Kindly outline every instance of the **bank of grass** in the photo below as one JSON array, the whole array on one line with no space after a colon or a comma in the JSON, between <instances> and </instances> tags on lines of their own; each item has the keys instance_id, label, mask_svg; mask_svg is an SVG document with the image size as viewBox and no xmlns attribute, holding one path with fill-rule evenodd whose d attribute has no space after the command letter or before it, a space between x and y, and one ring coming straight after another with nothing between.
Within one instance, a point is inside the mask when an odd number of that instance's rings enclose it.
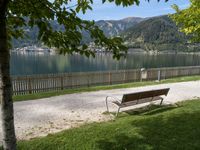
<instances>
[{"instance_id":1,"label":"bank of grass","mask_svg":"<svg viewBox=\"0 0 200 150\"><path fill-rule=\"evenodd\" d=\"M115 89L124 88L139 87L143 86L154 85L166 83L182 82L191 81L195 81L200 80L200 76L186 76L184 77L180 77L163 80L159 81L161 82L150 81L136 82L121 84L112 85L98 86L82 88L70 89L68 89L57 91L44 92L33 94L21 95L13 96L13 100L16 101L34 100L35 99L45 98L49 97L62 95L67 94L77 93L84 92L94 91L103 90Z\"/></svg>"},{"instance_id":2,"label":"bank of grass","mask_svg":"<svg viewBox=\"0 0 200 150\"><path fill-rule=\"evenodd\" d=\"M77 128L71 129L55 134L49 135L45 137L33 139L28 141L18 141L18 149L23 150L156 150L189 150L200 149L200 139L199 141L200 129L199 127L200 123L200 99L198 100L194 100L182 102L175 106L164 106L160 107L156 106L153 106L148 109L144 111L139 112L137 115L133 113L125 114L121 114L118 118L113 121L106 122L102 123L95 123L87 125Z\"/></svg>"}]
</instances>

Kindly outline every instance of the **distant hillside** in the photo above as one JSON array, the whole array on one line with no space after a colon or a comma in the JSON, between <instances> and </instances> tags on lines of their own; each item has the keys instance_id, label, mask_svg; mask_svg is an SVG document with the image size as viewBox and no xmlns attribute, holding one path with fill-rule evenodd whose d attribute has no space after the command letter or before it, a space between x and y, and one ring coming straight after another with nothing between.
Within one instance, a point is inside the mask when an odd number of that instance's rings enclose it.
<instances>
[{"instance_id":1,"label":"distant hillside","mask_svg":"<svg viewBox=\"0 0 200 150\"><path fill-rule=\"evenodd\" d=\"M188 44L189 38L185 35L182 33L178 31L178 29L173 21L167 16L160 16L158 17L154 17L147 20L145 20L137 24L136 25L125 30L121 35L124 39L129 47L133 47L142 48L146 50L165 51L165 50L180 51L192 51L193 49L187 47L191 47Z\"/></svg>"},{"instance_id":2,"label":"distant hillside","mask_svg":"<svg viewBox=\"0 0 200 150\"><path fill-rule=\"evenodd\" d=\"M106 36L110 37L112 36L116 36L120 34L123 31L135 25L143 20L143 18L135 17L130 17L120 20L101 20L96 22L96 25L98 25L100 29L104 32ZM38 29L36 27L32 29L25 27L26 33L29 37L30 38L25 37L27 38L17 40L13 40L13 46L16 47L22 47L35 44L38 45L40 45L41 44L39 40L37 38L38 33ZM88 34L89 33L87 33L83 31L83 35L84 39L83 42L87 43L91 42L91 40ZM55 29L61 29L61 27L55 22L51 22L51 23Z\"/></svg>"},{"instance_id":3,"label":"distant hillside","mask_svg":"<svg viewBox=\"0 0 200 150\"><path fill-rule=\"evenodd\" d=\"M134 17L129 17L124 19L118 20L101 20L96 22L96 26L97 24L101 30L103 30L106 36L114 36L118 35L125 30L135 25L144 20L144 18Z\"/></svg>"},{"instance_id":4,"label":"distant hillside","mask_svg":"<svg viewBox=\"0 0 200 150\"><path fill-rule=\"evenodd\" d=\"M36 27L31 28L29 27L25 27L24 26L25 36L22 40L21 38L19 39L13 39L12 43L13 47L13 48L20 47L30 46L35 45L39 46L41 45L41 41L38 38L38 28ZM63 30L63 29L57 22L53 21L52 20L51 24L54 29L59 30ZM27 19L26 17L25 19Z\"/></svg>"},{"instance_id":5,"label":"distant hillside","mask_svg":"<svg viewBox=\"0 0 200 150\"><path fill-rule=\"evenodd\" d=\"M200 51L199 45L194 45L188 44L189 38L184 34L179 32L174 22L167 16L161 16L157 17L147 18L131 17L119 20L101 20L96 22L100 29L102 29L106 36L110 37L117 36L121 36L124 40L126 45L131 48L141 48L147 51L177 51L175 52L182 51ZM41 46L41 42L37 38L38 32L38 28L35 27L32 29L25 27L25 30L29 38L25 37L27 38L17 40L13 40L13 47L21 47L33 45ZM87 32L83 32L83 43L90 43L91 39ZM53 28L58 30L63 28L56 22L51 22Z\"/></svg>"}]
</instances>

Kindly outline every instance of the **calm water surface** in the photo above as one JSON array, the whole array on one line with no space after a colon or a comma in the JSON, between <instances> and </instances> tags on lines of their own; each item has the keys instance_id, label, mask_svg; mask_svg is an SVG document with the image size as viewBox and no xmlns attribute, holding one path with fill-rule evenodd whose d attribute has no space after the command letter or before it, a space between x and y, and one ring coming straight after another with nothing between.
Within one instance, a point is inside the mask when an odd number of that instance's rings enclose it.
<instances>
[{"instance_id":1,"label":"calm water surface","mask_svg":"<svg viewBox=\"0 0 200 150\"><path fill-rule=\"evenodd\" d=\"M187 66L193 66L200 65L200 55L180 54L174 55L176 54L167 54L153 55L133 53L128 55L126 58L123 58L118 61L112 59L112 55L108 54L97 54L95 58L90 57L90 58L76 54L74 55L65 55L67 56L59 55L52 55L44 54L46 55L32 54L21 54L11 53L11 75L21 75L44 74L56 73L75 72L99 71L114 70L130 69L143 68L151 68L164 67Z\"/></svg>"}]
</instances>

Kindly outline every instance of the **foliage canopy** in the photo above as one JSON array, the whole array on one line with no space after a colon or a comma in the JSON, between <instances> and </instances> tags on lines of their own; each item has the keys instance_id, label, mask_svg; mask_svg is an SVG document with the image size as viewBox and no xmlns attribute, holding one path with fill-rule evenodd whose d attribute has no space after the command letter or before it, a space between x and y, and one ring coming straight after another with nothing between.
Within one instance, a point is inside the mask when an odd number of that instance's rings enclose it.
<instances>
[{"instance_id":1,"label":"foliage canopy","mask_svg":"<svg viewBox=\"0 0 200 150\"><path fill-rule=\"evenodd\" d=\"M191 4L187 9L182 10L181 11L177 5L173 5L173 7L176 11L176 14L171 15L171 17L176 23L180 28L180 32L181 31L187 34L187 35L191 35L192 39L192 41L196 42L200 42L200 4L199 0L190 0Z\"/></svg>"}]
</instances>

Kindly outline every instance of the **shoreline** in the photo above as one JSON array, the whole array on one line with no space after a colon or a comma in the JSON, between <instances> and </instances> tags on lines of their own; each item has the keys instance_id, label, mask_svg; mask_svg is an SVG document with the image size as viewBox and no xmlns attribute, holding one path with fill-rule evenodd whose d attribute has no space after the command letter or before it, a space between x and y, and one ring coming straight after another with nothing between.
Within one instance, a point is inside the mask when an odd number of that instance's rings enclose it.
<instances>
[{"instance_id":1,"label":"shoreline","mask_svg":"<svg viewBox=\"0 0 200 150\"><path fill-rule=\"evenodd\" d=\"M137 48L129 48L128 51L128 55L129 53L132 54L137 53L146 54L153 55L166 54L170 54L177 55L181 54L190 55L200 55L200 51L198 52L185 52L181 51L177 52L171 51L156 51L150 50L152 51L147 51L143 49Z\"/></svg>"}]
</instances>

